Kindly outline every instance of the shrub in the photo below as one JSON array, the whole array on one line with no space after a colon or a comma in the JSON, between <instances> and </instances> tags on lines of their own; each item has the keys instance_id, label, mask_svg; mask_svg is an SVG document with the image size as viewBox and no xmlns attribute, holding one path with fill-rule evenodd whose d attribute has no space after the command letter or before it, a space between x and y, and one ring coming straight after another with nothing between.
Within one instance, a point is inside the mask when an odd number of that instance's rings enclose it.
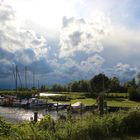
<instances>
[{"instance_id":1,"label":"shrub","mask_svg":"<svg viewBox=\"0 0 140 140\"><path fill-rule=\"evenodd\" d=\"M140 94L136 88L132 87L131 86L128 90L129 96L129 100L138 101L140 101Z\"/></svg>"},{"instance_id":2,"label":"shrub","mask_svg":"<svg viewBox=\"0 0 140 140\"><path fill-rule=\"evenodd\" d=\"M121 121L123 116L118 113L118 114L113 115L115 114L105 116L102 121L102 126L108 135L108 136L112 136L110 137L114 136L117 137L115 136L119 137L123 134L122 130L120 126L121 126Z\"/></svg>"},{"instance_id":3,"label":"shrub","mask_svg":"<svg viewBox=\"0 0 140 140\"><path fill-rule=\"evenodd\" d=\"M82 140L88 140L92 139L94 140L94 139L98 140L102 139L107 136L100 123L97 122L99 121L92 117L94 116L89 115L88 117L87 115L87 117L76 120L66 120L68 121L64 122L63 127L62 125L60 130L60 127L56 133L56 140L58 137L58 140L76 140L80 138Z\"/></svg>"},{"instance_id":4,"label":"shrub","mask_svg":"<svg viewBox=\"0 0 140 140\"><path fill-rule=\"evenodd\" d=\"M55 123L53 119L52 119L50 115L46 115L43 119L40 119L42 120L38 122L37 125L40 129L47 130L47 129L55 131Z\"/></svg>"},{"instance_id":5,"label":"shrub","mask_svg":"<svg viewBox=\"0 0 140 140\"><path fill-rule=\"evenodd\" d=\"M48 97L54 101L70 101L72 99L68 96L50 96L52 97Z\"/></svg>"},{"instance_id":6,"label":"shrub","mask_svg":"<svg viewBox=\"0 0 140 140\"><path fill-rule=\"evenodd\" d=\"M12 124L6 121L1 117L0 118L0 135L3 136L1 135L6 136L7 136L11 134L12 132Z\"/></svg>"},{"instance_id":7,"label":"shrub","mask_svg":"<svg viewBox=\"0 0 140 140\"><path fill-rule=\"evenodd\" d=\"M140 112L136 111L132 112L131 112L122 119L122 123L121 126L122 124L121 128L123 129L124 133L129 134L140 134Z\"/></svg>"}]
</instances>

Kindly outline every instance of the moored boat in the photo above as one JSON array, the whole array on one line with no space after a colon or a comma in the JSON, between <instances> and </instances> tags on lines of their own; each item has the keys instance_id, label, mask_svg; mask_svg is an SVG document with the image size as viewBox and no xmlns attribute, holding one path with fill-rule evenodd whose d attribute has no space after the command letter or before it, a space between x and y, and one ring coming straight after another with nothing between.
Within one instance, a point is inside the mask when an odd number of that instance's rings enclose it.
<instances>
[{"instance_id":1,"label":"moored boat","mask_svg":"<svg viewBox=\"0 0 140 140\"><path fill-rule=\"evenodd\" d=\"M31 108L41 108L44 107L42 108L46 107L47 104L44 100L36 98L33 98L29 99L28 103L28 107Z\"/></svg>"}]
</instances>

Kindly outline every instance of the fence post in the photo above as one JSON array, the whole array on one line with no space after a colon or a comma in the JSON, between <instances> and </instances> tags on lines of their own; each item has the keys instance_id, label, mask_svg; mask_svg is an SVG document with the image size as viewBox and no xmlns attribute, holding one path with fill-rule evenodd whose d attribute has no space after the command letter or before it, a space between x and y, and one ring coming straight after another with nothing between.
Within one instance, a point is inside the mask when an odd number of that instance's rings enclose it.
<instances>
[{"instance_id":1,"label":"fence post","mask_svg":"<svg viewBox=\"0 0 140 140\"><path fill-rule=\"evenodd\" d=\"M82 102L80 105L80 115L82 115L83 111L82 113L83 109L82 111L83 107Z\"/></svg>"},{"instance_id":2,"label":"fence post","mask_svg":"<svg viewBox=\"0 0 140 140\"><path fill-rule=\"evenodd\" d=\"M38 112L34 112L34 122L37 122L38 118Z\"/></svg>"},{"instance_id":3,"label":"fence post","mask_svg":"<svg viewBox=\"0 0 140 140\"><path fill-rule=\"evenodd\" d=\"M104 113L104 99L103 95L99 95L98 100L98 109L101 117Z\"/></svg>"},{"instance_id":4,"label":"fence post","mask_svg":"<svg viewBox=\"0 0 140 140\"><path fill-rule=\"evenodd\" d=\"M58 114L58 103L57 101L57 105L56 110Z\"/></svg>"}]
</instances>

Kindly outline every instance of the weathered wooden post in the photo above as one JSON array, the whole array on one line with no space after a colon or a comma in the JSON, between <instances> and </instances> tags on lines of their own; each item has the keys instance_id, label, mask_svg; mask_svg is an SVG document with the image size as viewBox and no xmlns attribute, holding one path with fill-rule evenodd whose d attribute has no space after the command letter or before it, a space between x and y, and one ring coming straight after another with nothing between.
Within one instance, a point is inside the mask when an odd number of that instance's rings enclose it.
<instances>
[{"instance_id":1,"label":"weathered wooden post","mask_svg":"<svg viewBox=\"0 0 140 140\"><path fill-rule=\"evenodd\" d=\"M104 101L104 106L105 110L104 113L107 113L108 112L107 101Z\"/></svg>"},{"instance_id":2,"label":"weathered wooden post","mask_svg":"<svg viewBox=\"0 0 140 140\"><path fill-rule=\"evenodd\" d=\"M104 114L104 99L103 95L99 95L98 100L98 109L101 116Z\"/></svg>"},{"instance_id":3,"label":"weathered wooden post","mask_svg":"<svg viewBox=\"0 0 140 140\"><path fill-rule=\"evenodd\" d=\"M82 113L83 109L82 111L83 107L82 109L83 106L81 102L80 105L80 115L82 115L83 111Z\"/></svg>"},{"instance_id":4,"label":"weathered wooden post","mask_svg":"<svg viewBox=\"0 0 140 140\"><path fill-rule=\"evenodd\" d=\"M57 103L56 110L58 114L58 101Z\"/></svg>"},{"instance_id":5,"label":"weathered wooden post","mask_svg":"<svg viewBox=\"0 0 140 140\"><path fill-rule=\"evenodd\" d=\"M34 122L37 122L38 120L38 112L34 112Z\"/></svg>"},{"instance_id":6,"label":"weathered wooden post","mask_svg":"<svg viewBox=\"0 0 140 140\"><path fill-rule=\"evenodd\" d=\"M70 119L72 118L71 114L72 116L71 112L72 114L72 108L71 104L67 107L68 117Z\"/></svg>"},{"instance_id":7,"label":"weathered wooden post","mask_svg":"<svg viewBox=\"0 0 140 140\"><path fill-rule=\"evenodd\" d=\"M69 114L72 110L71 104L69 104L69 106L67 107L67 111Z\"/></svg>"}]
</instances>

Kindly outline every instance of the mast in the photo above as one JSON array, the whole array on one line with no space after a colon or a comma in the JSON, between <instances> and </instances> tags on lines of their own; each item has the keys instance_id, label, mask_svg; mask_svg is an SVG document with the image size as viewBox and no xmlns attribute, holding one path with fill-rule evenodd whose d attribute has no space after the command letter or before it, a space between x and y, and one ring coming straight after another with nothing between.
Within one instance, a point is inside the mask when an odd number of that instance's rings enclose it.
<instances>
[{"instance_id":1,"label":"mast","mask_svg":"<svg viewBox=\"0 0 140 140\"><path fill-rule=\"evenodd\" d=\"M33 71L33 87L35 87L35 71Z\"/></svg>"},{"instance_id":2,"label":"mast","mask_svg":"<svg viewBox=\"0 0 140 140\"><path fill-rule=\"evenodd\" d=\"M104 74L103 76L103 94L105 90L105 88L104 78Z\"/></svg>"},{"instance_id":3,"label":"mast","mask_svg":"<svg viewBox=\"0 0 140 140\"><path fill-rule=\"evenodd\" d=\"M25 89L27 89L27 66L25 66Z\"/></svg>"},{"instance_id":4,"label":"mast","mask_svg":"<svg viewBox=\"0 0 140 140\"><path fill-rule=\"evenodd\" d=\"M16 64L16 71L15 78L16 90L16 95L17 93L17 87L18 81L17 83L18 78L17 80L18 76L18 66Z\"/></svg>"},{"instance_id":5,"label":"mast","mask_svg":"<svg viewBox=\"0 0 140 140\"><path fill-rule=\"evenodd\" d=\"M39 90L39 80L37 80L38 84L38 92Z\"/></svg>"},{"instance_id":6,"label":"mast","mask_svg":"<svg viewBox=\"0 0 140 140\"><path fill-rule=\"evenodd\" d=\"M22 83L20 75L18 70L17 68L17 72L20 84L21 90L22 88Z\"/></svg>"}]
</instances>

